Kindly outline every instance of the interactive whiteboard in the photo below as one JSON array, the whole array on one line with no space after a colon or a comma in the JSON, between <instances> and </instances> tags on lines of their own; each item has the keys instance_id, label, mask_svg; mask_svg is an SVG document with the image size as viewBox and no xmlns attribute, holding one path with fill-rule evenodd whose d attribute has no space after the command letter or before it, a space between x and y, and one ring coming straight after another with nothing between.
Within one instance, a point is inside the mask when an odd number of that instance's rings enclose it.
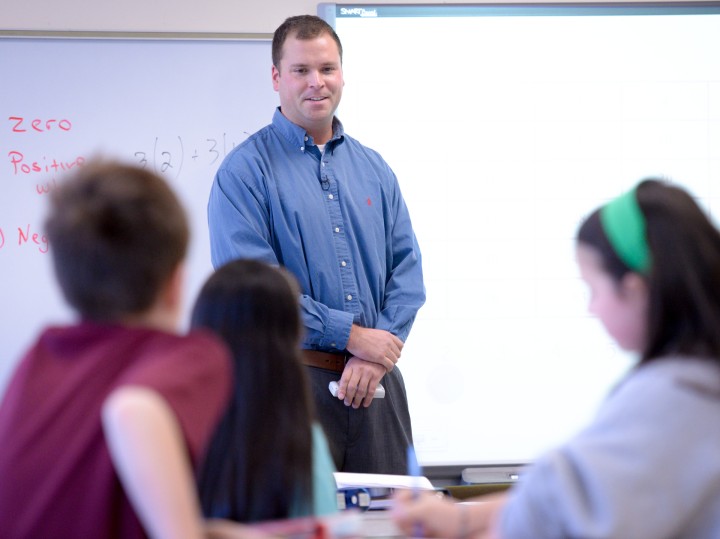
<instances>
[{"instance_id":1,"label":"interactive whiteboard","mask_svg":"<svg viewBox=\"0 0 720 539\"><path fill-rule=\"evenodd\" d=\"M0 393L20 355L44 325L71 320L52 276L47 242L42 229L46 200L62 173L99 154L150 167L168 179L180 195L190 217L193 235L189 258L186 297L188 308L211 269L206 211L207 198L216 169L227 152L253 132L268 123L279 100L271 85L270 40L187 38L172 36L155 39L100 37L92 38L0 37L0 171L0 360Z\"/></svg>"},{"instance_id":2,"label":"interactive whiteboard","mask_svg":"<svg viewBox=\"0 0 720 539\"><path fill-rule=\"evenodd\" d=\"M672 4L437 4L397 5L321 4L317 12L334 25L344 46L345 93L338 114L350 134L381 152L397 174L413 220L422 252L428 300L419 314L399 362L407 384L418 458L425 465L511 464L532 461L541 451L562 441L591 419L596 407L632 361L608 340L598 321L586 315L585 292L574 264L573 237L580 220L599 204L633 186L648 174L669 177L689 188L712 213L720 210L720 4L712 2Z\"/></svg>"}]
</instances>

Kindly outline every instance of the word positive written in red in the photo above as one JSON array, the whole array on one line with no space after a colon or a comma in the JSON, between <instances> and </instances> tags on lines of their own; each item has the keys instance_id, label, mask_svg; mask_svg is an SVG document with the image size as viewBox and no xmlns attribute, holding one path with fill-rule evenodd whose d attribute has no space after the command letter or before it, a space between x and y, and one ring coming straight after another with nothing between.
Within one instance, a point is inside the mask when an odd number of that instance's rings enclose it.
<instances>
[{"instance_id":1,"label":"word positive written in red","mask_svg":"<svg viewBox=\"0 0 720 539\"><path fill-rule=\"evenodd\" d=\"M54 159L50 160L45 156L38 160L26 160L24 154L15 150L11 150L8 154L14 175L22 174L27 175L41 173L55 173L68 171L78 166L82 166L86 161L83 156L78 156L69 161Z\"/></svg>"},{"instance_id":2,"label":"word positive written in red","mask_svg":"<svg viewBox=\"0 0 720 539\"><path fill-rule=\"evenodd\" d=\"M67 119L43 119L37 118L31 119L20 116L9 116L8 119L11 125L11 132L16 133L41 133L55 131L62 131L69 132L72 128L72 123Z\"/></svg>"}]
</instances>

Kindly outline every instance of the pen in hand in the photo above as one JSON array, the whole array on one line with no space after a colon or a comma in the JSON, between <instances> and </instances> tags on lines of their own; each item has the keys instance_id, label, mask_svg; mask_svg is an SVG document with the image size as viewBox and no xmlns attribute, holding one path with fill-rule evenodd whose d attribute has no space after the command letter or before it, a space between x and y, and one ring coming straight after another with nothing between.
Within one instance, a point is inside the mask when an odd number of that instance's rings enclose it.
<instances>
[{"instance_id":1,"label":"pen in hand","mask_svg":"<svg viewBox=\"0 0 720 539\"><path fill-rule=\"evenodd\" d=\"M416 454L413 446L409 445L407 449L407 457L408 475L417 479L413 483L412 493L413 491L413 499L418 499L420 494L419 483L419 479L421 476L421 469L418 463ZM424 537L423 527L420 522L416 522L413 527L413 537Z\"/></svg>"}]
</instances>

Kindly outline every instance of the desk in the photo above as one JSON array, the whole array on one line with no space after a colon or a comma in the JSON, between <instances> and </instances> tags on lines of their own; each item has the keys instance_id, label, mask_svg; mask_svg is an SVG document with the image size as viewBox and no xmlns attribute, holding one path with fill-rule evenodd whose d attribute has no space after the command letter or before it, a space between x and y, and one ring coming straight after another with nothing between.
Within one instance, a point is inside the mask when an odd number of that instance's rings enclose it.
<instances>
[{"instance_id":1,"label":"desk","mask_svg":"<svg viewBox=\"0 0 720 539\"><path fill-rule=\"evenodd\" d=\"M397 539L405 537L394 523L390 510L376 510L362 512L354 509L320 517L304 517L291 519L268 521L252 524L251 528L277 538L306 539L351 539L374 538ZM219 534L211 536L215 539L245 539L247 535L247 528L236 528L223 535Z\"/></svg>"},{"instance_id":2,"label":"desk","mask_svg":"<svg viewBox=\"0 0 720 539\"><path fill-rule=\"evenodd\" d=\"M384 510L374 510L362 513L361 517L362 521L361 528L361 537L374 538L398 538L405 537L392 520L390 511Z\"/></svg>"}]
</instances>

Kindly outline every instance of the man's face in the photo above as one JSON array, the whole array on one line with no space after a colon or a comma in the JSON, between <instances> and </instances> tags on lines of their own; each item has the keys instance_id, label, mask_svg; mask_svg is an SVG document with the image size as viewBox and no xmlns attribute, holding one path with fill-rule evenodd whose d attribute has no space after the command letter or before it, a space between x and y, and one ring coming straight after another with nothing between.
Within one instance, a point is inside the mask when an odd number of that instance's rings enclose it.
<instances>
[{"instance_id":1,"label":"man's face","mask_svg":"<svg viewBox=\"0 0 720 539\"><path fill-rule=\"evenodd\" d=\"M283 54L278 66L272 66L272 77L274 90L279 92L281 110L284 116L294 123L303 127L315 138L315 143L324 144L332 136L332 119L340 101L344 84L341 61L337 45L330 35L323 34L315 38L307 40L300 40L293 36L287 38L283 47Z\"/></svg>"}]
</instances>

